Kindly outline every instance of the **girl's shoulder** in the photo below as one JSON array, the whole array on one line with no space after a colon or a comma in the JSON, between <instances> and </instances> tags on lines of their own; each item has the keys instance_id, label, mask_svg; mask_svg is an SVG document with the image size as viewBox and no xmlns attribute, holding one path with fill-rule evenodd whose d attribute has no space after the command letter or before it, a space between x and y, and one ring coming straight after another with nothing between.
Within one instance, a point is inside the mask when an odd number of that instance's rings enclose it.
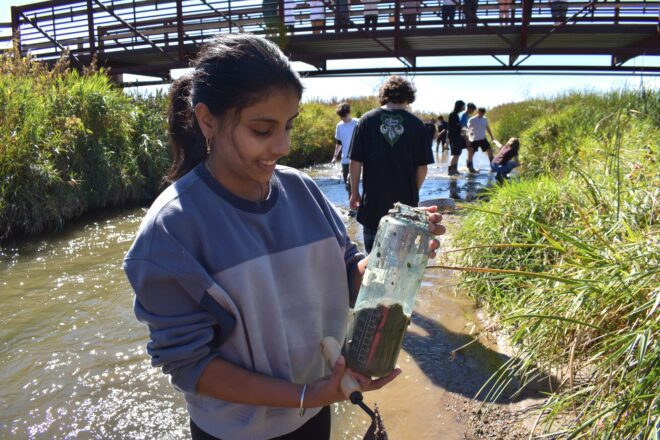
<instances>
[{"instance_id":1,"label":"girl's shoulder","mask_svg":"<svg viewBox=\"0 0 660 440\"><path fill-rule=\"evenodd\" d=\"M289 166L283 165L278 164L276 168L275 172L280 182L283 186L292 185L300 185L300 184L308 186L309 184L315 185L314 181L310 176L303 172L295 168Z\"/></svg>"},{"instance_id":2,"label":"girl's shoulder","mask_svg":"<svg viewBox=\"0 0 660 440\"><path fill-rule=\"evenodd\" d=\"M303 192L308 194L312 193L315 199L322 195L322 191L318 187L316 183L309 175L304 172L292 167L281 165L277 165L275 172L281 186L284 192L295 193Z\"/></svg>"}]
</instances>

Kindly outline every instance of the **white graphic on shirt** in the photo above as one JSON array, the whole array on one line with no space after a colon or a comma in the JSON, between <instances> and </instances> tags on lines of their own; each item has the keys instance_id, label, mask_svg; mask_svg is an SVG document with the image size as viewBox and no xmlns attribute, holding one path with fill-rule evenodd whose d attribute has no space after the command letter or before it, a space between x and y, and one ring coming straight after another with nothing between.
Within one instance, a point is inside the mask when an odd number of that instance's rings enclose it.
<instances>
[{"instance_id":1,"label":"white graphic on shirt","mask_svg":"<svg viewBox=\"0 0 660 440\"><path fill-rule=\"evenodd\" d=\"M381 123L380 130L381 134L383 134L390 145L393 146L399 138L404 132L403 122L403 118L401 115L383 114L381 116Z\"/></svg>"}]
</instances>

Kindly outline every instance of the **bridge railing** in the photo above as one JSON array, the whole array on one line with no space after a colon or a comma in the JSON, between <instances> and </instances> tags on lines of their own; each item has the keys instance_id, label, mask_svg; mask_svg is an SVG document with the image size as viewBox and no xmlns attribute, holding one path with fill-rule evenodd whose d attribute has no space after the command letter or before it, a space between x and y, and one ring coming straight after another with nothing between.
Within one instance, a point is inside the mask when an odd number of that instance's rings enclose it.
<instances>
[{"instance_id":1,"label":"bridge railing","mask_svg":"<svg viewBox=\"0 0 660 440\"><path fill-rule=\"evenodd\" d=\"M10 48L11 45L12 37L12 29L11 22L3 23L5 22L0 22L0 49Z\"/></svg>"},{"instance_id":2,"label":"bridge railing","mask_svg":"<svg viewBox=\"0 0 660 440\"><path fill-rule=\"evenodd\" d=\"M338 11L342 10L337 1L323 0L323 25L312 26L311 14L317 11L310 2L294 0L53 0L12 8L12 30L19 36L21 50L43 59L57 58L67 51L73 59L100 53L118 53L144 49L164 57L181 61L184 46L201 44L219 32L245 31L261 34L285 33L289 35L304 35L335 32ZM567 0L566 25L612 24L617 25L657 23L658 18L658 0L613 0L592 2L581 0ZM553 25L555 21L551 13L551 2L546 0L523 4L526 0L479 0L476 15L476 27L506 28L523 24L523 5L531 12L525 19L528 25ZM415 2L396 0L378 2L377 32L406 29L401 13L413 11L416 15L416 29L443 28L441 0L427 0ZM364 4L358 0L341 0L348 4L348 32L364 31ZM465 0L459 0L455 15L454 27L470 26L474 21L466 17ZM509 11L507 19L500 18L501 7Z\"/></svg>"}]
</instances>

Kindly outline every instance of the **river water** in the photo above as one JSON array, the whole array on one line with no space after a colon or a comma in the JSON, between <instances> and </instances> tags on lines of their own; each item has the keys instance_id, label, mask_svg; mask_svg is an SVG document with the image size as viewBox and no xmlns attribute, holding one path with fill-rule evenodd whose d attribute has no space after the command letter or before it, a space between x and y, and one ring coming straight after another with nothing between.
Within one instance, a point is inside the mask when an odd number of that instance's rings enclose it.
<instances>
[{"instance_id":1,"label":"river water","mask_svg":"<svg viewBox=\"0 0 660 440\"><path fill-rule=\"evenodd\" d=\"M182 399L159 370L151 367L145 349L147 329L135 320L132 309L133 294L121 268L122 261L147 208L119 211L99 218L80 221L61 233L5 247L0 252L0 438L71 439L188 439L188 421ZM446 408L449 395L471 396L493 368L493 352L479 344L451 361L449 352L469 341L477 321L473 302L454 291L454 274L428 270L418 299L416 310L399 359L404 374L387 388L366 395L368 405L378 403L391 439L462 439L466 427ZM475 177L451 179L446 176L446 155L437 158L439 165L429 165L429 176L421 191L421 200L448 197L470 200L492 179L485 170ZM333 406L333 440L361 438L370 421L363 412L349 403ZM328 198L346 213L347 195L341 183L339 166L321 165L309 170ZM344 217L353 238L362 246L361 229L351 217ZM475 159L476 167L487 168L487 159L479 153Z\"/></svg>"}]
</instances>

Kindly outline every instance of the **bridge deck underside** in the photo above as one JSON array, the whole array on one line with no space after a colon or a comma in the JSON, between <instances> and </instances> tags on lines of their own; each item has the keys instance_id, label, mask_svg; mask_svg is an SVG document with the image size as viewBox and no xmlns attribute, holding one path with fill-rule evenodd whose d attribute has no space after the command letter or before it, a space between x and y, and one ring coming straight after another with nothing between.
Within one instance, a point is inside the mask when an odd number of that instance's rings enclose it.
<instances>
[{"instance_id":1,"label":"bridge deck underside","mask_svg":"<svg viewBox=\"0 0 660 440\"><path fill-rule=\"evenodd\" d=\"M310 65L307 75L320 75L395 72L389 68L336 68L357 59L392 59L402 66L399 72L421 72L425 69L459 70L461 66L449 66L439 57L437 62L426 57L467 56L494 56L499 63L495 67L519 71L544 67L537 63L525 63L526 58L535 55L605 55L599 66L573 66L567 56L563 65L545 66L553 70L586 70L624 73L636 70L625 62L640 55L660 55L660 34L658 30L658 0L567 0L568 13L563 21L555 19L553 0L480 0L472 24L464 9L465 1L459 1L456 21L452 25L441 18L441 0L421 2L414 29L407 29L400 15L406 3L401 0L378 0L378 23L374 31L365 31L364 2L350 0L350 20L342 33L334 1L324 1L325 20L320 23L311 21L313 9L307 2L291 0L48 0L36 4L13 7L11 29L17 37L21 52L51 63L66 54L79 69L95 58L98 64L112 69L114 73L130 73L159 76L164 80L169 79L169 69L187 67L200 46L218 33L242 31L271 36L294 61L302 61ZM272 27L272 18L264 8L267 3L279 10L279 27ZM486 71L493 62L489 57L483 66L463 66L463 70ZM509 19L498 18L503 4L511 7ZM660 75L660 66L656 63L645 70ZM283 26L283 13L290 14L287 28ZM333 63L337 60L347 60L347 63Z\"/></svg>"},{"instance_id":2,"label":"bridge deck underside","mask_svg":"<svg viewBox=\"0 0 660 440\"><path fill-rule=\"evenodd\" d=\"M637 29L628 28L623 31L609 29L577 29L571 32L554 32L548 27L530 29L525 47L520 46L520 36L518 32L467 32L442 33L420 30L413 34L402 31L399 38L392 32L377 33L375 39L358 33L354 35L312 36L292 36L287 39L283 49L295 60L319 65L328 60L348 60L352 59L472 55L519 56L531 54L558 55L634 55L640 52L640 46L644 44L649 46L646 51L649 55L660 54L660 48L653 44L653 34L649 35L648 26L641 26ZM105 64L114 69L115 73L139 73L165 75L170 68L187 67L188 63L173 63L166 55L176 56L176 47L165 48L165 54L155 52L150 46L127 51L104 52ZM195 45L186 45L186 52L192 57L197 49Z\"/></svg>"}]
</instances>

